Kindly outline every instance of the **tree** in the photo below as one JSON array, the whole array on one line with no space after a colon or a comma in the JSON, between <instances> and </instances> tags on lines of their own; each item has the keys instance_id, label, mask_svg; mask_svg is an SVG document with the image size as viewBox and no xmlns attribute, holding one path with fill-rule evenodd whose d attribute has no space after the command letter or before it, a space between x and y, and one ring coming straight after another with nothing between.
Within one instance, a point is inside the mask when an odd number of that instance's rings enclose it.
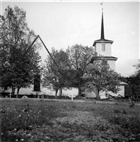
<instances>
[{"instance_id":1,"label":"tree","mask_svg":"<svg viewBox=\"0 0 140 142\"><path fill-rule=\"evenodd\" d=\"M86 72L83 78L84 78L85 82L85 88L86 88L90 91L95 91L96 93L96 98L99 99L100 99L100 97L99 93L101 90L107 92L107 91L111 91L115 93L118 91L118 87L116 86L118 86L120 81L119 80L119 76L115 71L111 70L105 59L103 59L101 60L95 61L88 66L86 70Z\"/></svg>"},{"instance_id":2,"label":"tree","mask_svg":"<svg viewBox=\"0 0 140 142\"><path fill-rule=\"evenodd\" d=\"M136 67L136 73L139 73L140 71L140 60L139 58L138 63L139 64L135 65L133 66Z\"/></svg>"},{"instance_id":3,"label":"tree","mask_svg":"<svg viewBox=\"0 0 140 142\"><path fill-rule=\"evenodd\" d=\"M127 76L127 81L131 89L131 97L134 98L139 98L140 96L140 59L139 62L137 65L133 65L136 67L136 72L132 75L128 77Z\"/></svg>"},{"instance_id":4,"label":"tree","mask_svg":"<svg viewBox=\"0 0 140 142\"><path fill-rule=\"evenodd\" d=\"M80 98L81 94L82 82L83 82L82 78L85 73L87 67L90 63L91 59L94 55L95 53L92 47L84 46L76 44L77 45L71 46L73 47L68 47L67 52L68 53L71 66L71 67L75 72L73 79L73 84L76 84L78 88L78 95Z\"/></svg>"},{"instance_id":5,"label":"tree","mask_svg":"<svg viewBox=\"0 0 140 142\"><path fill-rule=\"evenodd\" d=\"M17 96L21 87L28 87L32 82L34 74L38 71L39 63L40 59L39 54L35 52L38 47L38 44L34 44L32 48L28 51L29 46L32 42L35 37L35 35L33 31L29 29L27 25L26 18L26 12L16 6L15 6L13 10L12 8L8 6L5 10L4 16L0 16L0 50L1 70L0 72L1 76L1 83L2 87L11 87L12 89L12 93L14 96L16 87L17 89Z\"/></svg>"},{"instance_id":6,"label":"tree","mask_svg":"<svg viewBox=\"0 0 140 142\"><path fill-rule=\"evenodd\" d=\"M43 86L49 86L51 85L56 92L55 95L56 99L57 97L57 93L59 89L60 91L60 97L62 94L62 88L67 87L67 89L70 85L71 76L70 74L71 70L70 72L70 66L69 62L68 55L65 51L61 50L60 51L53 49L52 50L52 54L51 52L52 57L51 58L48 54L48 57L45 62L46 62L44 67L43 78Z\"/></svg>"}]
</instances>

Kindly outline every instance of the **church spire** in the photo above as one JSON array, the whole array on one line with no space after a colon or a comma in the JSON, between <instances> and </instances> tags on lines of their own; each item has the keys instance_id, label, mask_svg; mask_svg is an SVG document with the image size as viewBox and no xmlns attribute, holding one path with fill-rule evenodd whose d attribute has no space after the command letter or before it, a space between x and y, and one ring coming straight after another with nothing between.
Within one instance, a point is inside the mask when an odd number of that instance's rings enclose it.
<instances>
[{"instance_id":1,"label":"church spire","mask_svg":"<svg viewBox=\"0 0 140 142\"><path fill-rule=\"evenodd\" d=\"M97 45L95 44L98 43L111 43L112 45L113 41L111 40L105 39L104 30L104 23L103 10L103 3L104 2L100 3L102 7L102 11L101 24L101 35L100 39L94 41L93 46Z\"/></svg>"},{"instance_id":2,"label":"church spire","mask_svg":"<svg viewBox=\"0 0 140 142\"><path fill-rule=\"evenodd\" d=\"M104 36L104 21L103 16L103 12L102 10L102 15L101 28L101 39L104 40L105 39Z\"/></svg>"}]
</instances>

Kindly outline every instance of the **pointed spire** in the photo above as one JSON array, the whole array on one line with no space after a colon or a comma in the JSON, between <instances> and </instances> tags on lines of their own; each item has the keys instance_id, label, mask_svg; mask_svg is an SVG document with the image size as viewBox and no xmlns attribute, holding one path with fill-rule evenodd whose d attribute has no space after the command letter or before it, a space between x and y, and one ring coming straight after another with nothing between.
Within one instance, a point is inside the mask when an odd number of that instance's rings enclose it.
<instances>
[{"instance_id":1,"label":"pointed spire","mask_svg":"<svg viewBox=\"0 0 140 142\"><path fill-rule=\"evenodd\" d=\"M105 39L104 36L104 21L103 16L103 12L102 10L102 15L101 28L101 39L105 40L103 39Z\"/></svg>"},{"instance_id":2,"label":"pointed spire","mask_svg":"<svg viewBox=\"0 0 140 142\"><path fill-rule=\"evenodd\" d=\"M102 11L101 24L101 38L97 40L94 41L93 46L97 45L95 44L98 43L111 43L112 45L113 41L111 40L105 39L104 30L104 23L103 10L103 3L104 2L100 3L102 7Z\"/></svg>"}]
</instances>

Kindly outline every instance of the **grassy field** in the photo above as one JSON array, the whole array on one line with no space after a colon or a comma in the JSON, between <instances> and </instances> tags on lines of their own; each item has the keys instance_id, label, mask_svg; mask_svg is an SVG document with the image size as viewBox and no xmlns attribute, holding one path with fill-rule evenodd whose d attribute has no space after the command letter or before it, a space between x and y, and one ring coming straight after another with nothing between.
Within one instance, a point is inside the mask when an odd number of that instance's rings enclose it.
<instances>
[{"instance_id":1,"label":"grassy field","mask_svg":"<svg viewBox=\"0 0 140 142\"><path fill-rule=\"evenodd\" d=\"M120 102L112 104L106 103L98 103L94 101L81 102L59 101L55 101L35 100L27 99L13 100L7 99L0 101L1 106L0 110L1 126L1 141L4 142L65 142L140 142L140 106L135 106L134 108L130 108L128 103L122 103Z\"/></svg>"}]
</instances>

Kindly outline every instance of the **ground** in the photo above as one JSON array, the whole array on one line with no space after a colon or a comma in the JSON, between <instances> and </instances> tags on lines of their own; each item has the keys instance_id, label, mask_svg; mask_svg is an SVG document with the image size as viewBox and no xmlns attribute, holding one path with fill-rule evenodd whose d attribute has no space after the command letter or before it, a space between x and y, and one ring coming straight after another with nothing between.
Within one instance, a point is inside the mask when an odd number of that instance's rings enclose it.
<instances>
[{"instance_id":1,"label":"ground","mask_svg":"<svg viewBox=\"0 0 140 142\"><path fill-rule=\"evenodd\" d=\"M136 105L131 108L128 102L108 102L91 100L89 101L60 101L50 100L28 99L2 99L0 102L1 106L0 110L1 120L1 142L14 142L18 141L23 142L140 142L140 105Z\"/></svg>"}]
</instances>

